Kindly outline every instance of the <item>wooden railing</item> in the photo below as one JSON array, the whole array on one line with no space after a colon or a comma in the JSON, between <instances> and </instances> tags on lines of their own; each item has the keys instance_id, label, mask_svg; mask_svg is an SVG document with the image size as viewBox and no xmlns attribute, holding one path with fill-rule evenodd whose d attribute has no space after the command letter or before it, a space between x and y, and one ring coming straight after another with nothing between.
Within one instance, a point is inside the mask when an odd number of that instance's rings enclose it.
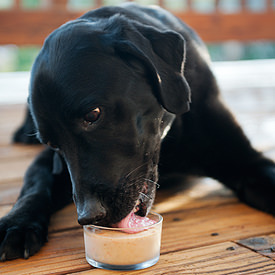
<instances>
[{"instance_id":1,"label":"wooden railing","mask_svg":"<svg viewBox=\"0 0 275 275\"><path fill-rule=\"evenodd\" d=\"M196 30L206 42L217 42L229 40L247 41L264 40L275 40L275 9L273 0L258 0L264 2L264 7L260 12L256 12L249 9L248 0L239 0L239 8L233 12L226 12L221 8L225 1L232 1L230 0L212 0L213 7L205 13L198 11L193 0L182 0L183 5L172 9L170 5L174 0L155 0L154 2L165 8L170 9L174 14L182 19ZM0 10L0 44L35 45L41 45L48 34L56 28L67 21L76 18L88 10L72 10L69 5L69 0L40 0L38 7L35 9L27 9L23 7L21 0L15 0L13 6L6 9ZM90 8L96 8L104 5L104 0L94 0ZM180 4L180 0L176 1Z\"/></svg>"}]
</instances>

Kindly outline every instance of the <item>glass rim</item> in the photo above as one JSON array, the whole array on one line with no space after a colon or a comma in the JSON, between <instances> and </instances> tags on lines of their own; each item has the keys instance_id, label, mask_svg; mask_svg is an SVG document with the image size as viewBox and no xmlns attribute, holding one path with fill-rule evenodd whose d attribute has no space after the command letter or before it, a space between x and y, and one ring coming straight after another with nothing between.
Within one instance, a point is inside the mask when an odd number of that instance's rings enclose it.
<instances>
[{"instance_id":1,"label":"glass rim","mask_svg":"<svg viewBox=\"0 0 275 275\"><path fill-rule=\"evenodd\" d=\"M115 231L120 231L124 233L127 233L127 229L129 232L129 229L138 230L137 232L130 232L133 233L138 233L142 231L143 230L151 228L156 226L162 223L163 219L162 215L153 211L151 211L147 214L152 214L158 217L158 221L153 224L149 225L136 227L132 228L122 227L124 228L108 227L95 225L89 224L90 225L85 225L82 227L86 230L88 230L92 228L97 229Z\"/></svg>"}]
</instances>

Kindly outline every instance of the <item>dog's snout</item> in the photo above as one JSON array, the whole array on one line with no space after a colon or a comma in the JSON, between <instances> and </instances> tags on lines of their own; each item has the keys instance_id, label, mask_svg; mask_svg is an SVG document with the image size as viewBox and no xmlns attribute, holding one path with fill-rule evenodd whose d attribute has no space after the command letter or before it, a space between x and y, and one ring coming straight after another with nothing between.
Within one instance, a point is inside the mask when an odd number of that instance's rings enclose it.
<instances>
[{"instance_id":1,"label":"dog's snout","mask_svg":"<svg viewBox=\"0 0 275 275\"><path fill-rule=\"evenodd\" d=\"M100 224L101 221L106 217L106 213L107 213L106 209L102 204L97 198L91 198L93 199L86 200L83 204L79 205L77 203L78 222L80 225L95 224Z\"/></svg>"}]
</instances>

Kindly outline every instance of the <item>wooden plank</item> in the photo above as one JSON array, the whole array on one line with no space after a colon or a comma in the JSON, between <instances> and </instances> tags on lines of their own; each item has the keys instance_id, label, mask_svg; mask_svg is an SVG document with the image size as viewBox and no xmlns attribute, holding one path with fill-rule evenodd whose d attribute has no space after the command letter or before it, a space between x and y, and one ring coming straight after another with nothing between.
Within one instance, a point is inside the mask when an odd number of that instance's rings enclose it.
<instances>
[{"instance_id":1,"label":"wooden plank","mask_svg":"<svg viewBox=\"0 0 275 275\"><path fill-rule=\"evenodd\" d=\"M230 240L247 238L252 236L269 234L274 232L275 224L274 218L270 216L250 208L237 202L236 204L223 205L212 207L195 208L184 211L184 210L168 213L163 213L164 221L163 230L162 253L166 253L214 244ZM54 232L61 231L60 239L63 233L65 238L69 233L65 230L79 228L77 222L76 213L74 205L70 206L56 213L51 220L49 231ZM0 211L1 216L5 214L10 208L10 206L1 206ZM51 238L48 245L53 246L58 245L56 248L58 251L59 244L53 244ZM72 239L75 239L75 230L70 230ZM73 242L70 247L74 247Z\"/></svg>"},{"instance_id":2,"label":"wooden plank","mask_svg":"<svg viewBox=\"0 0 275 275\"><path fill-rule=\"evenodd\" d=\"M6 145L11 143L11 137L14 132L19 126L22 123L24 115L25 109L25 105L21 104L15 105L0 105L0 145Z\"/></svg>"},{"instance_id":3,"label":"wooden plank","mask_svg":"<svg viewBox=\"0 0 275 275\"><path fill-rule=\"evenodd\" d=\"M6 44L29 45L42 45L46 37L55 29L64 23L70 20L74 19L78 17L83 13L77 12L71 12L64 10L57 9L55 10L37 10L33 11L29 10L23 12L19 10L9 11L1 11L0 14L1 27L0 30L0 44ZM11 17L14 20L10 20Z\"/></svg>"},{"instance_id":4,"label":"wooden plank","mask_svg":"<svg viewBox=\"0 0 275 275\"><path fill-rule=\"evenodd\" d=\"M272 235L264 236L260 236L248 238L237 241L237 243L248 248L253 250L254 251L270 258L275 259L275 234L270 234Z\"/></svg>"},{"instance_id":5,"label":"wooden plank","mask_svg":"<svg viewBox=\"0 0 275 275\"><path fill-rule=\"evenodd\" d=\"M164 200L160 208L157 203L154 210L162 210L157 212L162 213L164 218L163 231L164 242L163 243L163 252L174 251L196 247L202 245L206 245L228 240L241 239L259 235L275 233L275 220L272 216L253 209L245 205L229 199L223 198L218 203L218 196L214 199L215 203L206 204L214 196L210 192L205 202L202 197L201 204L199 199L192 201L187 201L182 193L182 199L183 203L179 204L176 201L176 208L171 207L169 199L166 208ZM50 232L62 231L78 227L75 206L72 204L54 215L51 220ZM177 201L181 201L178 195Z\"/></svg>"},{"instance_id":6,"label":"wooden plank","mask_svg":"<svg viewBox=\"0 0 275 275\"><path fill-rule=\"evenodd\" d=\"M235 39L239 41L271 40L275 40L275 33L273 29L275 22L274 12L256 13L240 12L242 13L230 14L217 13L211 14L200 14L192 12L187 13L181 12L175 12L175 15L183 20L197 31L206 42L217 42ZM56 9L54 10L48 10L22 11L18 10L6 11L0 11L0 19L1 23L0 34L0 44L34 45L41 45L48 34L65 22L78 17L85 12L76 12Z\"/></svg>"},{"instance_id":7,"label":"wooden plank","mask_svg":"<svg viewBox=\"0 0 275 275\"><path fill-rule=\"evenodd\" d=\"M1 116L0 117L0 121L1 125L4 123L8 124L10 120L11 121L16 121L16 117L17 119L20 114L19 120L20 120L22 119L21 115L24 111L26 107L26 105L24 104L14 104L10 105L0 105L0 112Z\"/></svg>"},{"instance_id":8,"label":"wooden plank","mask_svg":"<svg viewBox=\"0 0 275 275\"><path fill-rule=\"evenodd\" d=\"M90 268L85 259L84 248L83 229L70 231L52 234L50 234L49 238L49 242L42 248L40 252L35 255L28 260L18 259L13 261L9 261L2 263L0 261L0 274L14 274L18 275L31 274L66 274L69 272L75 272L90 269Z\"/></svg>"},{"instance_id":9,"label":"wooden plank","mask_svg":"<svg viewBox=\"0 0 275 275\"><path fill-rule=\"evenodd\" d=\"M44 147L40 145L32 145L14 144L11 144L7 145L0 145L0 163L12 160L21 158L29 157L33 158L34 157L40 152L44 149Z\"/></svg>"},{"instance_id":10,"label":"wooden plank","mask_svg":"<svg viewBox=\"0 0 275 275\"><path fill-rule=\"evenodd\" d=\"M179 192L173 193L173 190L161 190L160 195L157 199L155 204L153 210L163 214L171 212L173 213L176 212L173 222L178 219L178 215L177 210L185 209L185 211L190 210L198 211L196 210L199 209L208 208L212 209L218 206L222 206L233 203L233 204L237 203L237 199L232 195L232 193L221 185L213 181L213 184L205 184L202 179L202 183L197 184L188 190L182 190ZM74 203L59 211L52 216L50 225L49 230L50 232L63 231L69 229L80 227L77 221L77 215ZM199 189L201 189L201 193L199 193Z\"/></svg>"},{"instance_id":11,"label":"wooden plank","mask_svg":"<svg viewBox=\"0 0 275 275\"><path fill-rule=\"evenodd\" d=\"M245 205L237 203L235 204L223 205L211 208L204 207L203 209L197 209L184 211L184 210L172 213L163 214L164 219L163 230L163 238L164 240L162 250L163 252L174 251L202 246L230 240L241 239L258 235L274 233L275 229L275 220L272 216L253 209Z\"/></svg>"},{"instance_id":12,"label":"wooden plank","mask_svg":"<svg viewBox=\"0 0 275 275\"><path fill-rule=\"evenodd\" d=\"M24 103L19 105L1 105L0 108L0 175L1 173L0 184L5 183L6 185L2 186L1 189L2 190L10 184L13 184L14 181L21 181L28 167L35 157L44 147L39 145L32 146L11 144L11 137L13 133L22 122L23 116L25 111L25 107ZM1 203L1 197L0 199L0 205Z\"/></svg>"},{"instance_id":13,"label":"wooden plank","mask_svg":"<svg viewBox=\"0 0 275 275\"><path fill-rule=\"evenodd\" d=\"M157 191L156 199L153 208L153 210L159 213L172 212L182 209L186 210L207 207L214 207L223 204L236 203L238 200L234 195L231 190L227 189L220 183L214 180L209 178L190 177L183 179L180 183L180 176L176 185L172 185L172 180L169 184L169 188L164 188L160 187L160 190Z\"/></svg>"},{"instance_id":14,"label":"wooden plank","mask_svg":"<svg viewBox=\"0 0 275 275\"><path fill-rule=\"evenodd\" d=\"M239 203L234 194L220 184L210 179L191 178L187 180L187 185L178 186L168 190L159 190L155 206L156 211L162 213L164 218L163 237L160 260L158 264L146 270L131 272L130 274L262 274L274 274L274 252L271 251L274 244L275 232L275 221L273 217ZM0 274L68 274L72 273L87 274L114 274L110 272L91 268L85 260L82 228L78 225L75 207L72 203L71 205L53 215L49 229L49 241L38 254L26 261L21 259L0 264ZM0 184L0 217L7 213L15 201L22 183L22 177L24 173L24 166L39 149L27 146L14 146L3 143L0 147L0 158L1 178L19 168L20 172L16 178L16 171ZM5 143L8 139L8 134L12 132L12 128L22 119L23 108L9 106L5 107L0 106L0 127L4 124L5 133ZM8 163L5 167L1 165L7 159ZM260 97L259 104L263 101Z\"/></svg>"},{"instance_id":15,"label":"wooden plank","mask_svg":"<svg viewBox=\"0 0 275 275\"><path fill-rule=\"evenodd\" d=\"M172 274L211 274L215 275L228 274L251 274L255 275L260 274L272 274L275 270L275 263L271 260L263 257L231 242L226 242L220 244L182 251L177 252L164 255L161 256L159 262L154 266L144 270L128 272L127 274L145 274L149 275ZM96 274L100 275L107 274L112 274L111 272L103 270L98 270L94 269L94 270L78 273L79 274Z\"/></svg>"},{"instance_id":16,"label":"wooden plank","mask_svg":"<svg viewBox=\"0 0 275 275\"><path fill-rule=\"evenodd\" d=\"M81 227L78 223L77 220L77 214L75 205L73 203L59 211L52 216L50 221L49 232L55 232L64 231L70 229L77 229Z\"/></svg>"},{"instance_id":17,"label":"wooden plank","mask_svg":"<svg viewBox=\"0 0 275 275\"><path fill-rule=\"evenodd\" d=\"M22 180L17 180L19 181L6 182L2 182L0 185L0 205L14 204L17 199L21 189L23 182Z\"/></svg>"},{"instance_id":18,"label":"wooden plank","mask_svg":"<svg viewBox=\"0 0 275 275\"><path fill-rule=\"evenodd\" d=\"M16 181L22 179L27 169L32 162L33 162L34 158L33 156L27 156L20 159L14 159L9 161L5 161L1 160L0 167L0 173L1 177L0 180L0 184L2 183Z\"/></svg>"},{"instance_id":19,"label":"wooden plank","mask_svg":"<svg viewBox=\"0 0 275 275\"><path fill-rule=\"evenodd\" d=\"M215 275L228 274L251 274L255 275L260 274L273 274L275 271L275 263L271 260L250 251L231 242L226 242L220 244L182 251L161 256L159 262L156 266L145 270L130 272L126 274L146 274L150 275L165 274L211 274ZM111 274L109 271L103 271L93 270L89 273L101 275L106 274ZM79 274L86 274L89 272L83 272Z\"/></svg>"},{"instance_id":20,"label":"wooden plank","mask_svg":"<svg viewBox=\"0 0 275 275\"><path fill-rule=\"evenodd\" d=\"M163 233L162 252L164 253L214 244L221 242L247 238L249 237L270 234L275 232L275 219L271 216L246 206L240 203L234 204L213 206L184 210L184 208L179 211L162 213L164 219L163 228ZM67 229L78 228L76 212L74 205L71 205L60 211L53 216L49 230L51 232L63 231Z\"/></svg>"},{"instance_id":21,"label":"wooden plank","mask_svg":"<svg viewBox=\"0 0 275 275\"><path fill-rule=\"evenodd\" d=\"M196 183L191 186L187 189L170 188L169 190L159 190L158 193L155 205L152 210L162 213L179 210L183 208L187 211L189 209L198 209L206 207L210 207L212 208L221 205L232 203L236 203L237 199L233 196L232 192L225 188L220 184L213 180L207 179L193 179ZM74 204L73 204L61 210L52 217L50 231L57 231L64 230L67 228L74 228L78 226L76 212ZM0 205L13 204L16 200L23 183L21 179L17 181L3 181L0 185Z\"/></svg>"},{"instance_id":22,"label":"wooden plank","mask_svg":"<svg viewBox=\"0 0 275 275\"><path fill-rule=\"evenodd\" d=\"M174 274L205 274L209 273L214 274L264 274L270 274L275 271L275 264L272 260L262 256L250 250L240 246L232 242L223 242L225 243L216 244L183 251L178 251L174 253L162 254L158 263L154 266L145 270L130 272L126 274ZM48 242L39 253L28 260L24 260L20 259L4 263L0 263L0 272L3 274L67 274L84 270L88 271L78 273L83 274L89 273L94 274L111 274L113 272L91 268L87 263L85 259L82 229L71 231L51 234Z\"/></svg>"},{"instance_id":23,"label":"wooden plank","mask_svg":"<svg viewBox=\"0 0 275 275\"><path fill-rule=\"evenodd\" d=\"M245 13L227 14L217 13L209 15L205 14L176 13L174 14L180 18L193 28L201 37L205 42L218 42L230 40L236 40L240 42L245 42L259 40L275 40L275 33L272 26L275 24L275 18L274 13Z\"/></svg>"}]
</instances>

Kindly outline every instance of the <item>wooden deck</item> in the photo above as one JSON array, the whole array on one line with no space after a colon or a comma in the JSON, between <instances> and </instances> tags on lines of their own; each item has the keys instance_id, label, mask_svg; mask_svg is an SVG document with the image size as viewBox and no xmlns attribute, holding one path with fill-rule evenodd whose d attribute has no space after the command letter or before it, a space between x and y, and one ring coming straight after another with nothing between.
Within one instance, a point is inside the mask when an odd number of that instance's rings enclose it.
<instances>
[{"instance_id":1,"label":"wooden deck","mask_svg":"<svg viewBox=\"0 0 275 275\"><path fill-rule=\"evenodd\" d=\"M49 240L39 253L27 260L21 259L0 263L0 274L78 274L82 275L91 274L243 274L275 274L275 219L271 216L251 208L239 202L237 198L227 189L217 182L211 179L189 178L190 187L174 188L167 190L159 190L154 210L162 214L164 218L161 253L160 261L154 266L145 270L129 272L115 272L96 269L89 266L85 259L82 227L77 224L76 211L73 204L55 214L51 219ZM27 167L37 153L41 150L41 146L33 146L11 145L10 140L11 134L21 122L24 109L24 104L5 104L0 106L0 217L7 213L16 199L22 184L22 178ZM235 111L238 118L255 145L275 160L275 91L274 87L241 87L230 90L224 95L226 100Z\"/></svg>"}]
</instances>

